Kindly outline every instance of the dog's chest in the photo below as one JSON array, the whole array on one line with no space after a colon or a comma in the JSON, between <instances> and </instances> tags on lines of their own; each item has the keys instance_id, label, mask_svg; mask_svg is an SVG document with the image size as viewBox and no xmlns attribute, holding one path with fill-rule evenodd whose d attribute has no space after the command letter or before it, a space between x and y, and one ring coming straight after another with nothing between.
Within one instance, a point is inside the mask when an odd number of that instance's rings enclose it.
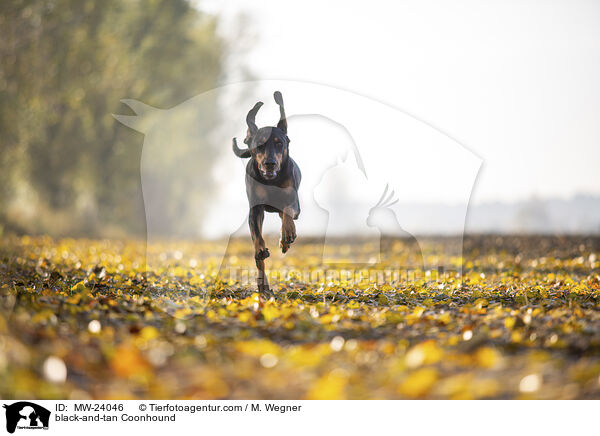
<instances>
[{"instance_id":1,"label":"dog's chest","mask_svg":"<svg viewBox=\"0 0 600 436\"><path fill-rule=\"evenodd\" d=\"M262 205L267 205L279 209L283 209L284 207L294 203L296 197L292 179L287 178L283 180L277 185L265 184L258 181L249 175L246 175L246 183L248 199L251 206Z\"/></svg>"}]
</instances>

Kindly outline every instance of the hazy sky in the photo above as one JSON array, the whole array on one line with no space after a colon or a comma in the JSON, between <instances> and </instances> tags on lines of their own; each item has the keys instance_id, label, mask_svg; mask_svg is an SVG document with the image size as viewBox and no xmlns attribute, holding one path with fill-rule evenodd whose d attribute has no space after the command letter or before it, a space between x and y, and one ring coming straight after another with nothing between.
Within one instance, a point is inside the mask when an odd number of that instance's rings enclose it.
<instances>
[{"instance_id":1,"label":"hazy sky","mask_svg":"<svg viewBox=\"0 0 600 436\"><path fill-rule=\"evenodd\" d=\"M199 2L205 9L223 16L222 32L227 35L246 34L254 38L241 60L232 59L232 82L243 61L257 79L300 80L336 87L386 103L430 124L460 142L484 161L472 198L474 203L525 199L535 195L545 197L566 197L579 192L600 194L600 12L600 1L406 1L332 2L314 1L288 2L237 0L223 2L212 0ZM239 14L247 15L244 29L240 29ZM395 135L394 126L389 126L389 135Z\"/></svg>"}]
</instances>

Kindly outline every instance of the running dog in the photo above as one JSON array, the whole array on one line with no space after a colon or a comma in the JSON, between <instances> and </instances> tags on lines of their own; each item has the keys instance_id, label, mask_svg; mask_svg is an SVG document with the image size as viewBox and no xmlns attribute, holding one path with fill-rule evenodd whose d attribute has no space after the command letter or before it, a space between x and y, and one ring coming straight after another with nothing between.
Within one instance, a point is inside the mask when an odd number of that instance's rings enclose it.
<instances>
[{"instance_id":1,"label":"running dog","mask_svg":"<svg viewBox=\"0 0 600 436\"><path fill-rule=\"evenodd\" d=\"M274 98L280 109L280 119L276 127L256 127L255 116L263 103L258 101L247 115L246 120L248 128L244 142L248 147L240 150L234 137L232 148L236 156L250 159L246 167L246 190L249 203L249 226L254 246L255 260L258 271L257 282L259 292L271 294L265 272L265 260L270 254L262 235L262 226L265 212L278 213L282 220L280 246L282 252L286 253L296 238L296 230L294 222L300 214L298 191L301 179L301 173L299 167L289 155L289 146L290 140L287 134L287 122L281 92L275 91Z\"/></svg>"}]
</instances>

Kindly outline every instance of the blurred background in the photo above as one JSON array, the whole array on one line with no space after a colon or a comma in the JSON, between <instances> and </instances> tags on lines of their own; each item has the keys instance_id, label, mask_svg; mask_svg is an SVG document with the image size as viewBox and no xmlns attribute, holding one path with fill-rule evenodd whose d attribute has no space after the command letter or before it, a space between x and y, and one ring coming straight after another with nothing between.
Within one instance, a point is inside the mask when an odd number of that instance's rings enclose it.
<instances>
[{"instance_id":1,"label":"blurred background","mask_svg":"<svg viewBox=\"0 0 600 436\"><path fill-rule=\"evenodd\" d=\"M136 0L95 2L78 0L36 1L8 0L0 5L0 224L5 231L22 233L83 236L102 236L143 235L145 231L144 209L140 183L140 160L143 136L115 121L111 114L125 110L119 99L132 96L158 107L168 107L230 79L226 67L230 54L243 47L242 37L225 38L217 32L220 19L183 0ZM244 67L235 69L243 77Z\"/></svg>"},{"instance_id":2,"label":"blurred background","mask_svg":"<svg viewBox=\"0 0 600 436\"><path fill-rule=\"evenodd\" d=\"M234 1L133 0L96 2L76 0L30 1L7 0L0 5L0 228L3 232L98 237L144 237L146 226L140 179L140 162L144 135L116 122L111 114L134 114L119 100L130 97L156 108L170 109L195 96L224 85L254 79L293 80L311 82L356 93L398 109L450 136L483 161L471 198L466 227L469 232L600 233L600 123L600 25L600 3L593 1L444 2L440 1L365 2L324 3L311 0L281 7L274 2ZM410 211L429 233L459 232L465 206L454 199L433 198L427 203L412 202ZM213 192L214 179L209 171L197 171L203 189L189 203L181 190L164 192L164 207L186 220L186 208L201 205L203 193ZM207 140L202 149L208 160L231 155L229 144L217 145ZM210 119L216 126L228 117L227 104L220 103ZM237 120L238 136L246 126ZM231 104L245 99L234 95ZM395 136L394 126L384 126Z\"/></svg>"}]
</instances>

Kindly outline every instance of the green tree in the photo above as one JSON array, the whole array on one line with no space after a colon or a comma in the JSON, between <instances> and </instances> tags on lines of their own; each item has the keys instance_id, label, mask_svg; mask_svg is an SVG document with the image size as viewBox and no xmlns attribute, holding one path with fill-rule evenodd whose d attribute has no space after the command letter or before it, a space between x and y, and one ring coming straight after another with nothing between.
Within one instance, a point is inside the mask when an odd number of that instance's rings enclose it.
<instances>
[{"instance_id":1,"label":"green tree","mask_svg":"<svg viewBox=\"0 0 600 436\"><path fill-rule=\"evenodd\" d=\"M10 229L38 233L86 235L129 233L142 234L144 227L144 213L140 190L139 169L142 136L116 123L111 114L126 111L119 101L125 97L133 97L156 107L170 107L194 95L217 86L224 75L224 61L228 46L216 33L217 18L203 13L184 0L107 0L100 2L89 0L8 0L0 3L0 196L0 222Z\"/></svg>"}]
</instances>

